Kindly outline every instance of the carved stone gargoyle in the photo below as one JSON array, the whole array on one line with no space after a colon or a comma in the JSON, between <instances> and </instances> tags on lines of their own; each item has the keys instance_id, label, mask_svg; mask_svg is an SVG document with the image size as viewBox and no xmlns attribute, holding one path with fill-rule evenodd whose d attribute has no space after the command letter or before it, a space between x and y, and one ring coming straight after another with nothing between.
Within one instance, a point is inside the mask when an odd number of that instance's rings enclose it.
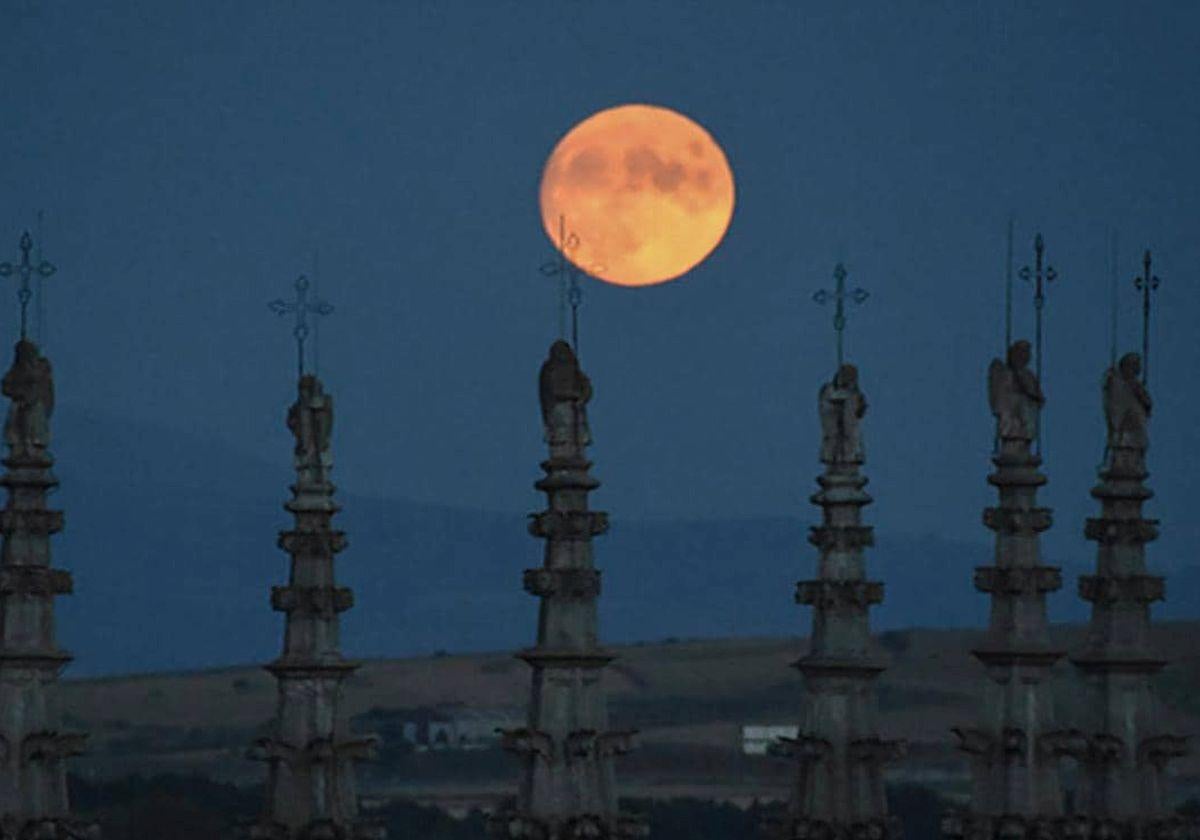
<instances>
[{"instance_id":1,"label":"carved stone gargoyle","mask_svg":"<svg viewBox=\"0 0 1200 840\"><path fill-rule=\"evenodd\" d=\"M1161 770L1172 760L1186 756L1189 752L1187 736L1165 734L1145 739L1139 744L1137 756L1139 764L1149 764Z\"/></svg>"},{"instance_id":2,"label":"carved stone gargoyle","mask_svg":"<svg viewBox=\"0 0 1200 840\"><path fill-rule=\"evenodd\" d=\"M1090 746L1090 739L1079 730L1072 728L1044 733L1037 738L1037 747L1040 756L1044 759L1060 757L1069 757L1078 760L1083 760L1089 754Z\"/></svg>"},{"instance_id":3,"label":"carved stone gargoyle","mask_svg":"<svg viewBox=\"0 0 1200 840\"><path fill-rule=\"evenodd\" d=\"M501 747L508 751L524 755L531 754L539 756L548 763L554 760L556 751L553 737L549 734L540 730L524 727L513 729L505 729L497 728L496 732L501 735Z\"/></svg>"},{"instance_id":4,"label":"carved stone gargoyle","mask_svg":"<svg viewBox=\"0 0 1200 840\"><path fill-rule=\"evenodd\" d=\"M803 763L812 764L828 760L833 754L832 744L826 739L811 736L801 735L795 738L787 737L781 737L769 745L768 750L769 754L779 757L797 759Z\"/></svg>"}]
</instances>

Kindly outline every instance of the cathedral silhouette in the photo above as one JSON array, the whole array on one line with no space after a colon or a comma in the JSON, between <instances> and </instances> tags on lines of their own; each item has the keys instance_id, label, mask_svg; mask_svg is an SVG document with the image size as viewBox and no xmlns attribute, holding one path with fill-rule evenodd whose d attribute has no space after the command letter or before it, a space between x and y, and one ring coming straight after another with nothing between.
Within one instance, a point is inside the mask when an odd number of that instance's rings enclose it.
<instances>
[{"instance_id":1,"label":"cathedral silhouette","mask_svg":"<svg viewBox=\"0 0 1200 840\"><path fill-rule=\"evenodd\" d=\"M1158 521L1144 517L1151 408L1143 353L1127 353L1106 370L1101 391L1106 453L1093 494L1101 509L1083 528L1097 545L1095 573L1078 579L1079 596L1092 605L1086 643L1077 650L1058 650L1050 638L1045 597L1062 586L1061 569L1043 564L1038 541L1053 521L1036 496L1046 482L1039 435L1047 398L1041 389L1040 318L1035 343L1015 339L986 368L986 397L995 421L990 483L998 498L981 516L994 537L994 561L973 570L973 586L991 599L985 640L968 654L979 663L978 720L948 727L972 773L970 805L944 815L941 834L949 840L1055 839L1160 840L1200 837L1200 822L1170 809L1168 764L1187 753L1186 737L1165 730L1153 678L1167 663L1150 645L1151 605L1164 597L1164 578L1149 572L1145 548L1158 534ZM589 508L589 493L600 485L591 472L588 406L594 391L573 344L560 337L552 342L537 375L541 429L548 451L536 489L546 495L546 509L530 514L528 532L544 542L543 562L519 574L525 591L538 599L535 644L514 654L528 666L530 688L524 725L502 730L501 745L515 755L513 796L489 816L492 837L528 840L641 837L649 832L645 820L619 807L619 760L636 748L636 732L610 727L604 674L617 655L602 644L596 615L602 576L593 556L593 539L608 530L608 514ZM840 840L901 838L904 828L888 810L883 768L905 760L906 744L879 731L878 682L889 661L871 633L869 610L884 599L884 585L867 574L866 550L874 544L874 529L864 522L867 404L857 367L843 358L844 303L866 295L846 292L840 264L834 294L839 363L817 392L820 473L812 503L822 511L808 538L816 550L816 575L796 583L795 603L811 608L811 644L795 662L795 734L772 742L770 752L791 763L793 782L784 816L763 828L764 836ZM286 415L296 476L286 508L295 521L277 542L290 559L286 583L270 587L269 606L283 615L282 651L265 668L276 681L277 705L270 733L249 745L249 757L265 764L265 796L260 817L240 827L241 836L258 840L380 840L386 832L360 809L355 765L374 756L379 739L350 732L343 703L344 683L359 667L340 650L339 615L353 606L353 592L337 583L334 558L348 542L336 525L332 467L333 396L304 363L308 315L332 311L298 282L295 302L271 304L275 312L297 315L298 392ZM48 507L47 493L57 485L50 448L54 393L51 363L24 333L29 280L54 268L32 260L29 234L23 236L21 263L0 265L0 273L22 277L22 330L1 388L9 403L4 429L6 502L0 521L0 840L58 840L99 837L98 826L73 817L66 786L67 759L84 752L86 735L65 730L57 699L57 678L71 658L55 641L54 598L72 593L72 575L51 565L50 537L63 528L63 512ZM1061 711L1052 701L1053 665L1065 656L1071 664L1078 702ZM1069 764L1080 777L1075 802L1067 804L1062 780ZM1042 242L1037 238L1037 290L1042 295Z\"/></svg>"}]
</instances>

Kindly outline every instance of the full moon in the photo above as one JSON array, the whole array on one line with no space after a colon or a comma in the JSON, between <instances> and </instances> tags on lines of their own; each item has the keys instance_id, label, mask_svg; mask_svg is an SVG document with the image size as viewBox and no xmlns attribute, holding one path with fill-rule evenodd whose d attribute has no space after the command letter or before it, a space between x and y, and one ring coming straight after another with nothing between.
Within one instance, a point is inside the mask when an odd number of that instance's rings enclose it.
<instances>
[{"instance_id":1,"label":"full moon","mask_svg":"<svg viewBox=\"0 0 1200 840\"><path fill-rule=\"evenodd\" d=\"M708 132L686 116L664 107L630 104L603 110L577 124L557 143L545 165L540 186L540 207L544 229L557 248L563 241L562 230L571 235L564 253L571 262L594 277L623 286L645 286L676 279L703 261L720 243L731 221L734 203L733 176L723 151Z\"/></svg>"}]
</instances>

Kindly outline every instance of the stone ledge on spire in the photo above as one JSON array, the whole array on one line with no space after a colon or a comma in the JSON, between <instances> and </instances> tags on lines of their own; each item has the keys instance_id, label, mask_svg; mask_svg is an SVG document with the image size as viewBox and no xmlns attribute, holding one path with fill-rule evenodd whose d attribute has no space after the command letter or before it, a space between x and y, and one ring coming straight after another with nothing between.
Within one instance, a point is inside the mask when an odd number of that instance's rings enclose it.
<instances>
[{"instance_id":1,"label":"stone ledge on spire","mask_svg":"<svg viewBox=\"0 0 1200 840\"><path fill-rule=\"evenodd\" d=\"M1141 646L1130 648L1117 648L1099 643L1093 644L1069 655L1070 662L1081 671L1090 674L1128 674L1151 675L1161 671L1169 662Z\"/></svg>"},{"instance_id":2,"label":"stone ledge on spire","mask_svg":"<svg viewBox=\"0 0 1200 840\"><path fill-rule=\"evenodd\" d=\"M277 542L278 547L291 554L310 556L331 556L340 552L348 545L344 532L332 530L310 530L294 529L280 532Z\"/></svg>"},{"instance_id":3,"label":"stone ledge on spire","mask_svg":"<svg viewBox=\"0 0 1200 840\"><path fill-rule=\"evenodd\" d=\"M857 657L818 655L808 655L793 661L791 666L802 672L806 679L818 680L828 678L872 679L888 669L888 662L882 658L868 654Z\"/></svg>"},{"instance_id":4,"label":"stone ledge on spire","mask_svg":"<svg viewBox=\"0 0 1200 840\"><path fill-rule=\"evenodd\" d=\"M28 734L20 744L19 760L22 764L34 761L57 760L86 754L87 733L44 730Z\"/></svg>"},{"instance_id":5,"label":"stone ledge on spire","mask_svg":"<svg viewBox=\"0 0 1200 840\"><path fill-rule=\"evenodd\" d=\"M498 729L501 739L501 749L521 755L535 755L549 764L561 760L571 764L572 760L601 758L628 754L637 748L638 730L620 730L600 731L589 729L572 730L557 738L554 734L526 727L510 729Z\"/></svg>"},{"instance_id":6,"label":"stone ledge on spire","mask_svg":"<svg viewBox=\"0 0 1200 840\"><path fill-rule=\"evenodd\" d=\"M616 659L616 653L603 648L583 649L540 647L529 647L516 652L513 656L533 666L543 668L567 668L600 669Z\"/></svg>"},{"instance_id":7,"label":"stone ledge on spire","mask_svg":"<svg viewBox=\"0 0 1200 840\"><path fill-rule=\"evenodd\" d=\"M598 597L601 591L601 572L593 568L579 568L569 567L551 568L541 567L534 569L526 569L523 575L523 585L526 592L538 597L548 597L555 596L566 599L592 599Z\"/></svg>"},{"instance_id":8,"label":"stone ledge on spire","mask_svg":"<svg viewBox=\"0 0 1200 840\"><path fill-rule=\"evenodd\" d=\"M1165 577L1145 574L1119 575L1081 575L1078 580L1078 593L1081 599L1093 603L1124 603L1145 605L1165 599Z\"/></svg>"},{"instance_id":9,"label":"stone ledge on spire","mask_svg":"<svg viewBox=\"0 0 1200 840\"><path fill-rule=\"evenodd\" d=\"M550 493L556 491L568 490L589 491L596 489L600 486L600 482L588 473L592 463L585 459L550 459L541 463L541 468L549 474L535 482L534 487L539 491Z\"/></svg>"},{"instance_id":10,"label":"stone ledge on spire","mask_svg":"<svg viewBox=\"0 0 1200 840\"><path fill-rule=\"evenodd\" d=\"M1159 519L1094 517L1086 519L1084 532L1085 538L1106 545L1129 544L1141 544L1156 540L1159 535Z\"/></svg>"},{"instance_id":11,"label":"stone ledge on spire","mask_svg":"<svg viewBox=\"0 0 1200 840\"><path fill-rule=\"evenodd\" d=\"M8 594L46 596L50 596L73 593L73 579L71 573L65 570L37 565L13 565L0 566L0 595Z\"/></svg>"},{"instance_id":12,"label":"stone ledge on spire","mask_svg":"<svg viewBox=\"0 0 1200 840\"><path fill-rule=\"evenodd\" d=\"M247 752L247 757L253 760L271 762L281 762L290 765L301 765L334 760L369 760L375 758L378 751L379 740L376 736L358 737L346 737L339 736L331 738L314 738L303 746L297 746L272 737L259 738Z\"/></svg>"},{"instance_id":13,"label":"stone ledge on spire","mask_svg":"<svg viewBox=\"0 0 1200 840\"><path fill-rule=\"evenodd\" d=\"M0 486L51 487L57 486L59 482L51 471L55 459L45 450L39 451L26 451L10 454L0 459L0 463L10 471L6 475L0 477Z\"/></svg>"},{"instance_id":14,"label":"stone ledge on spire","mask_svg":"<svg viewBox=\"0 0 1200 840\"><path fill-rule=\"evenodd\" d=\"M271 606L275 611L313 615L328 618L351 608L355 602L351 588L336 586L290 586L273 586L271 590Z\"/></svg>"},{"instance_id":15,"label":"stone ledge on spire","mask_svg":"<svg viewBox=\"0 0 1200 840\"><path fill-rule=\"evenodd\" d=\"M609 524L606 512L582 510L548 510L529 515L529 533L536 537L551 539L581 540L604 534L608 531ZM537 487L544 491L546 487Z\"/></svg>"},{"instance_id":16,"label":"stone ledge on spire","mask_svg":"<svg viewBox=\"0 0 1200 840\"><path fill-rule=\"evenodd\" d=\"M280 679L300 680L309 679L323 679L340 680L349 676L361 666L359 662L343 658L339 655L328 655L322 658L297 656L290 658L280 657L262 667Z\"/></svg>"},{"instance_id":17,"label":"stone ledge on spire","mask_svg":"<svg viewBox=\"0 0 1200 840\"><path fill-rule=\"evenodd\" d=\"M1092 488L1088 493L1094 498L1102 501L1106 500L1121 501L1135 501L1144 502L1154 497L1154 492L1143 484L1144 480L1149 477L1149 472L1142 470L1135 473L1118 474L1110 471L1101 473L1101 482Z\"/></svg>"},{"instance_id":18,"label":"stone ledge on spire","mask_svg":"<svg viewBox=\"0 0 1200 840\"><path fill-rule=\"evenodd\" d=\"M976 589L985 593L1015 595L1030 594L1038 594L1056 591L1061 588L1062 582L1061 567L1039 565L1030 567L1009 567L987 566L976 567L973 582Z\"/></svg>"},{"instance_id":19,"label":"stone ledge on spire","mask_svg":"<svg viewBox=\"0 0 1200 840\"><path fill-rule=\"evenodd\" d=\"M64 523L63 511L32 508L7 508L0 511L0 533L5 534L20 533L39 536L49 536L61 531Z\"/></svg>"},{"instance_id":20,"label":"stone ledge on spire","mask_svg":"<svg viewBox=\"0 0 1200 840\"><path fill-rule=\"evenodd\" d=\"M1053 523L1052 510L1044 507L1014 508L1000 506L984 508L982 524L994 532L1010 534L1033 534L1040 533L1050 528Z\"/></svg>"},{"instance_id":21,"label":"stone ledge on spire","mask_svg":"<svg viewBox=\"0 0 1200 840\"><path fill-rule=\"evenodd\" d=\"M853 606L863 608L882 603L884 596L884 586L883 582L860 580L838 580L825 578L821 579L801 581L796 584L795 600L796 604L824 607L832 607Z\"/></svg>"},{"instance_id":22,"label":"stone ledge on spire","mask_svg":"<svg viewBox=\"0 0 1200 840\"><path fill-rule=\"evenodd\" d=\"M283 506L289 512L297 514L326 514L330 516L339 512L341 508L339 504L330 497L337 490L334 485L328 482L309 483L299 482L288 487L293 494L293 498L285 502Z\"/></svg>"},{"instance_id":23,"label":"stone ledge on spire","mask_svg":"<svg viewBox=\"0 0 1200 840\"><path fill-rule=\"evenodd\" d=\"M808 542L819 549L835 552L845 552L859 550L875 546L874 534L872 526L856 525L816 525L809 528ZM816 502L816 504L834 504L830 501Z\"/></svg>"},{"instance_id":24,"label":"stone ledge on spire","mask_svg":"<svg viewBox=\"0 0 1200 840\"><path fill-rule=\"evenodd\" d=\"M811 503L820 507L840 506L862 507L872 503L874 499L862 489L869 483L867 478L858 472L859 465L832 464L827 466L826 472L817 476L817 482L822 489L808 497Z\"/></svg>"},{"instance_id":25,"label":"stone ledge on spire","mask_svg":"<svg viewBox=\"0 0 1200 840\"><path fill-rule=\"evenodd\" d=\"M971 649L970 653L987 667L1004 667L1023 666L1039 669L1048 668L1066 655L1066 650L1053 648L1048 643L1038 644L1031 644L1027 642L1009 642L1001 640L987 640L984 644Z\"/></svg>"}]
</instances>

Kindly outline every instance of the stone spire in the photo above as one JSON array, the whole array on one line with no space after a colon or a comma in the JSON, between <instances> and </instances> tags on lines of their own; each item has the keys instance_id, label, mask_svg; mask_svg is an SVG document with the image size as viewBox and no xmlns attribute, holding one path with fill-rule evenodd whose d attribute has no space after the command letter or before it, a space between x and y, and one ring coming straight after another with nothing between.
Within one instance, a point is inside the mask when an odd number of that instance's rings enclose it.
<instances>
[{"instance_id":1,"label":"stone spire","mask_svg":"<svg viewBox=\"0 0 1200 840\"><path fill-rule=\"evenodd\" d=\"M863 550L873 544L873 529L861 523L861 509L873 500L863 489L868 481L859 471L865 460L859 426L868 406L857 384L857 369L851 364L841 364L833 380L821 388L818 401L822 432L820 458L826 469L817 480L821 488L810 500L823 509L823 524L812 527L809 539L819 550L818 579L797 583L796 602L814 607L810 653L794 664L803 674L806 689L798 737L781 739L771 752L790 757L799 767L781 834L785 838L875 838L887 840L901 837L897 820L888 816L882 766L904 754L903 742L882 740L878 737L876 680L887 665L871 645L868 609L883 600L883 584L866 578Z\"/></svg>"},{"instance_id":2,"label":"stone spire","mask_svg":"<svg viewBox=\"0 0 1200 840\"><path fill-rule=\"evenodd\" d=\"M1050 645L1045 597L1061 587L1061 569L1040 564L1039 534L1051 526L1051 510L1037 505L1036 492L1047 480L1038 470L1042 459L1032 451L1044 399L1037 376L1029 370L1030 344L1024 340L1012 343L1005 361L993 360L989 370L989 401L997 422L997 450L992 459L997 469L987 479L999 492L999 505L984 510L983 523L995 533L995 564L975 569L975 588L991 595L990 623L984 642L972 653L987 671L978 729L953 728L961 749L971 755L973 783L970 807L965 812L947 815L942 826L946 838L977 838L981 840L1056 837L1063 810L1059 760L1073 746L1075 734L1057 729L1053 719L1053 687L1050 681L1051 667L1064 654Z\"/></svg>"},{"instance_id":3,"label":"stone spire","mask_svg":"<svg viewBox=\"0 0 1200 840\"><path fill-rule=\"evenodd\" d=\"M1151 679L1166 663L1150 648L1150 604L1164 597L1164 578L1147 574L1144 544L1158 537L1157 521L1142 517L1142 504L1154 494L1145 486L1150 396L1138 378L1141 359L1137 353L1128 353L1107 372L1102 389L1107 428L1106 461L1091 495L1101 502L1101 517L1086 520L1085 535L1098 544L1096 574L1079 578L1079 595L1093 604L1089 632L1084 647L1070 657L1080 678L1082 695L1073 707L1082 733L1075 754L1081 765L1080 783L1075 806L1079 837L1200 838L1200 822L1173 814L1167 803L1166 768L1169 761L1187 753L1186 738L1162 732Z\"/></svg>"},{"instance_id":4,"label":"stone spire","mask_svg":"<svg viewBox=\"0 0 1200 840\"><path fill-rule=\"evenodd\" d=\"M328 478L332 465L330 445L333 418L332 401L314 375L300 377L298 401L289 408L286 424L296 438L295 454L296 482L291 488L294 497L283 506L296 517L293 529L279 533L279 546L291 555L289 585L272 587L271 606L286 616L282 655L265 668L278 679L278 706L272 734L254 744L249 756L268 763L265 807L262 816L248 827L247 836L257 840L375 840L385 837L381 827L359 818L353 761L372 757L376 739L350 737L341 705L343 683L359 666L342 658L339 648L339 614L353 606L352 590L337 586L334 576L334 556L346 546L345 534L332 528L331 518L340 508L331 498L335 489Z\"/></svg>"},{"instance_id":5,"label":"stone spire","mask_svg":"<svg viewBox=\"0 0 1200 840\"><path fill-rule=\"evenodd\" d=\"M598 645L596 603L600 589L600 576L592 561L591 538L607 530L606 513L588 510L588 493L600 484L591 476L584 448L591 442L585 412L592 388L568 343L556 340L540 373L539 387L542 417L550 457L540 465L547 474L534 486L547 494L548 510L531 515L530 533L546 540L543 567L524 571L524 589L541 599L536 645L516 654L533 668L527 727L503 732L503 746L521 757L523 765L518 795L497 813L490 826L494 837L544 840L635 837L645 833L638 819L619 812L612 758L633 749L633 731L610 731L601 674L614 655Z\"/></svg>"},{"instance_id":6,"label":"stone spire","mask_svg":"<svg viewBox=\"0 0 1200 840\"><path fill-rule=\"evenodd\" d=\"M63 512L47 509L46 493L59 484L51 469L49 420L55 403L51 367L33 342L22 340L16 344L14 364L3 378L2 391L11 401L4 429L8 455L2 462L6 470L0 482L8 490L8 502L0 517L3 540L0 552L0 711L0 838L34 837L52 840L100 836L97 827L71 818L66 785L66 758L83 753L86 736L60 729L56 687L57 675L72 657L55 643L53 597L73 592L71 574L51 567L49 536L63 529Z\"/></svg>"}]
</instances>

